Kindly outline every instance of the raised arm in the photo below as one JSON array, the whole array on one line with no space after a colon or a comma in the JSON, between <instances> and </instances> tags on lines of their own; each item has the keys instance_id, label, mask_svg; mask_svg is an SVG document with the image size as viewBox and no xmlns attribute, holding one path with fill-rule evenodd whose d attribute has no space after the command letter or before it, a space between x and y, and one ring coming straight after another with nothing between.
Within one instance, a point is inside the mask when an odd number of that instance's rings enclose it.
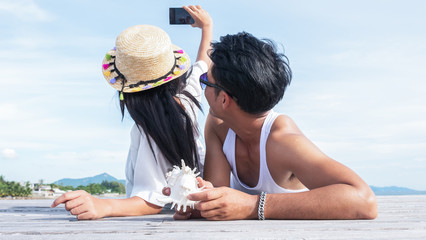
<instances>
[{"instance_id":1,"label":"raised arm","mask_svg":"<svg viewBox=\"0 0 426 240\"><path fill-rule=\"evenodd\" d=\"M204 10L201 6L196 6L190 5L192 6L183 6L184 9L192 16L195 22L191 27L199 27L202 31L202 35L197 57L197 61L201 60L207 63L207 66L210 66L211 61L208 55L208 51L211 47L210 45L212 41L213 22L208 12Z\"/></svg>"}]
</instances>

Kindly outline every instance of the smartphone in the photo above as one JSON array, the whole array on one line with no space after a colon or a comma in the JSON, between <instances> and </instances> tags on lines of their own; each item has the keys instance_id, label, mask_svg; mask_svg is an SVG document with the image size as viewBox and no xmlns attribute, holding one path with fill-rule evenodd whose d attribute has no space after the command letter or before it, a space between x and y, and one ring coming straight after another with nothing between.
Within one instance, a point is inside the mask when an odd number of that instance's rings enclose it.
<instances>
[{"instance_id":1,"label":"smartphone","mask_svg":"<svg viewBox=\"0 0 426 240\"><path fill-rule=\"evenodd\" d=\"M196 22L194 20L186 10L182 8L169 8L169 18L170 24L192 24Z\"/></svg>"}]
</instances>

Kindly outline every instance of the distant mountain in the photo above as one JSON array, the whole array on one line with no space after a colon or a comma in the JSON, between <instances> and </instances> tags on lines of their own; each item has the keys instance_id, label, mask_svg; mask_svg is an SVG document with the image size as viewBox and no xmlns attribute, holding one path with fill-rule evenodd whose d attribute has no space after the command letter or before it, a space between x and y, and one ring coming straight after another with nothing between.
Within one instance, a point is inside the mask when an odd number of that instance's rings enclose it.
<instances>
[{"instance_id":1,"label":"distant mountain","mask_svg":"<svg viewBox=\"0 0 426 240\"><path fill-rule=\"evenodd\" d=\"M125 180L119 180L112 176L106 173L104 173L91 177L82 178L78 179L67 178L61 179L53 183L55 184L65 186L73 186L74 188L81 185L86 186L92 184L92 183L99 184L103 181L113 182L114 181L122 183L125 185L126 184Z\"/></svg>"},{"instance_id":2,"label":"distant mountain","mask_svg":"<svg viewBox=\"0 0 426 240\"><path fill-rule=\"evenodd\" d=\"M370 186L373 191L376 195L422 195L426 194L426 191L420 191L402 187L392 186L384 187L380 187Z\"/></svg>"},{"instance_id":3,"label":"distant mountain","mask_svg":"<svg viewBox=\"0 0 426 240\"><path fill-rule=\"evenodd\" d=\"M125 185L126 184L125 180L120 180L106 173L103 173L95 176L77 179L67 178L61 179L53 183L55 184L65 186L71 186L76 187L81 185L85 186L89 185L93 183L98 183L99 185L103 181L113 182L114 181L119 182ZM420 191L407 188L403 187L392 186L382 187L370 186L373 191L376 195L426 195L426 191Z\"/></svg>"}]
</instances>

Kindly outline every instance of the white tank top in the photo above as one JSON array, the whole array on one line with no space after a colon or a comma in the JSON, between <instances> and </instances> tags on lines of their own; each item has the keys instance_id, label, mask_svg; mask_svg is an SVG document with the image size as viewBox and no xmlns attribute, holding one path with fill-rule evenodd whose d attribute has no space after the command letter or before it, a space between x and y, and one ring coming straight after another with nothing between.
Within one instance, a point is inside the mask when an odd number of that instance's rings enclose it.
<instances>
[{"instance_id":1,"label":"white tank top","mask_svg":"<svg viewBox=\"0 0 426 240\"><path fill-rule=\"evenodd\" d=\"M231 169L230 186L235 189L245 192L249 194L258 194L263 191L267 193L293 193L307 191L308 189L293 190L284 188L275 183L270 173L267 165L266 156L266 144L270 131L272 125L275 119L280 115L271 110L268 114L262 126L260 140L260 164L259 179L257 185L254 187L250 187L239 180L237 171L235 159L235 143L236 135L233 130L229 129L225 140L223 146L223 151L230 165Z\"/></svg>"}]
</instances>

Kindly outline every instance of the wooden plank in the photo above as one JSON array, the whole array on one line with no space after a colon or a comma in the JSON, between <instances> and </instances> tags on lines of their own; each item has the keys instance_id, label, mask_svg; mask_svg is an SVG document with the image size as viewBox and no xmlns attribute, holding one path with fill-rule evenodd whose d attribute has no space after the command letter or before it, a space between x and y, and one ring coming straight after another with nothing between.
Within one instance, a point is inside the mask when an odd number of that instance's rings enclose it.
<instances>
[{"instance_id":1,"label":"wooden plank","mask_svg":"<svg viewBox=\"0 0 426 240\"><path fill-rule=\"evenodd\" d=\"M323 220L319 221L270 220L262 221L253 220L245 221L210 221L202 220L174 221L172 217L173 211L163 210L161 214L136 217L108 218L92 221L78 221L62 207L51 209L50 205L53 200L0 200L0 239L14 240L23 239L119 239L240 239L426 239L426 195L420 196L378 196L379 210L379 215L376 220L327 221Z\"/></svg>"}]
</instances>

